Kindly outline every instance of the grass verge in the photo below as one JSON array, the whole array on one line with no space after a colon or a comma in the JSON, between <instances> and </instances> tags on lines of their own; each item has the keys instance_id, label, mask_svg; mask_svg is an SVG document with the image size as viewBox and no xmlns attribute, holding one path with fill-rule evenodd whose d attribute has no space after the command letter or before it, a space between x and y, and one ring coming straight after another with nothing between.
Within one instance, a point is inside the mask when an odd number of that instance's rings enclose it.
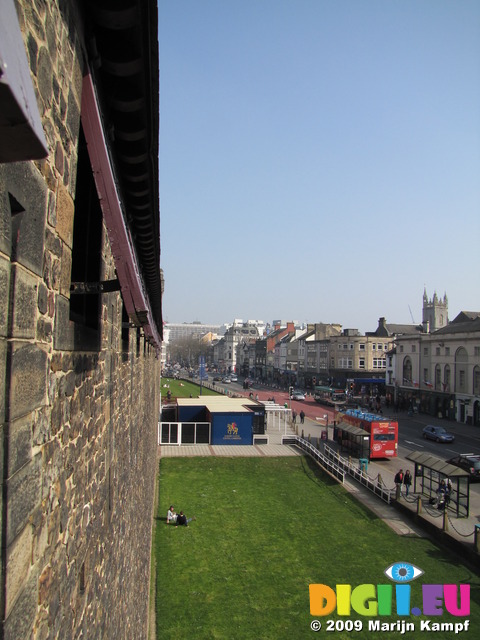
<instances>
[{"instance_id":1,"label":"grass verge","mask_svg":"<svg viewBox=\"0 0 480 640\"><path fill-rule=\"evenodd\" d=\"M173 398L187 398L191 395L194 397L200 397L200 385L184 380L178 380L171 378L162 378L162 384L161 391L162 399L166 398L169 389ZM213 395L220 395L219 392L210 389L202 385L202 396ZM169 385L166 387L163 385Z\"/></svg>"},{"instance_id":2,"label":"grass verge","mask_svg":"<svg viewBox=\"0 0 480 640\"><path fill-rule=\"evenodd\" d=\"M426 573L412 584L412 606L421 606L421 584L469 583L471 587L471 635L478 637L480 614L478 577L427 539L398 536L339 485L319 470L309 458L162 458L159 471L159 507L155 537L157 577L156 609L158 638L162 640L192 638L199 640L275 640L321 637L325 631L315 635L310 628L309 583L323 583L334 588L336 584L389 584L383 570L397 561L413 563ZM335 639L350 638L401 637L401 632L375 633L368 630L368 619L352 612L351 618L362 620L364 630L355 632L336 631ZM165 518L169 503L198 519L187 528L166 525ZM421 618L410 616L402 619L416 623L419 632L403 635L409 638L425 637L419 628ZM445 613L437 622L464 620ZM437 631L435 639L452 638L452 632ZM381 617L381 622L394 622L402 618L396 615Z\"/></svg>"}]
</instances>

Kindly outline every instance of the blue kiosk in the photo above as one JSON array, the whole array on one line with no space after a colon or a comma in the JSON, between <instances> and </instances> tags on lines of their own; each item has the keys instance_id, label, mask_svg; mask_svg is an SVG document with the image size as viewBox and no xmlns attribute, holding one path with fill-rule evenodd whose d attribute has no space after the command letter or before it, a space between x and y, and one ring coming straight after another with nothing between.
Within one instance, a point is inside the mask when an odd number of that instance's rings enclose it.
<instances>
[{"instance_id":1,"label":"blue kiosk","mask_svg":"<svg viewBox=\"0 0 480 640\"><path fill-rule=\"evenodd\" d=\"M248 398L231 398L223 396L204 396L196 398L178 398L177 403L177 422L178 426L177 439L178 444L246 445L253 445L253 434L263 434L265 427L265 409L264 405Z\"/></svg>"}]
</instances>

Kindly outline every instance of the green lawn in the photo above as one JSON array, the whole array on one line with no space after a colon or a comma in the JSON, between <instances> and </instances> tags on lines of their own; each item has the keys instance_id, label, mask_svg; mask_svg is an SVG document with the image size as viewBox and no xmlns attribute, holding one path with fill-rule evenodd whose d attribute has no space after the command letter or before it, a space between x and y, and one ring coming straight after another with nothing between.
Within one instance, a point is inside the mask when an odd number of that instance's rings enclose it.
<instances>
[{"instance_id":1,"label":"green lawn","mask_svg":"<svg viewBox=\"0 0 480 640\"><path fill-rule=\"evenodd\" d=\"M368 632L368 618L353 613L351 619L363 620L363 631L326 633L325 625L319 635L310 630L309 583L322 583L334 587L338 583L349 583L354 587L362 583L390 584L383 570L397 561L412 563L426 573L412 584L412 606L421 606L421 583L470 583L472 588L469 637L478 637L480 626L479 577L426 539L398 536L335 482L321 472L307 457L272 458L162 458L159 473L159 511L155 535L157 639L282 640L302 638L400 638L400 632ZM188 528L166 525L165 516L170 503L198 518ZM464 621L445 613L436 622ZM434 638L451 638L453 633L439 631ZM396 614L391 617L380 617L381 622L401 620ZM419 631L404 638L423 638L426 634ZM402 618L419 626L421 617Z\"/></svg>"},{"instance_id":2,"label":"green lawn","mask_svg":"<svg viewBox=\"0 0 480 640\"><path fill-rule=\"evenodd\" d=\"M168 390L170 390L172 397L177 398L187 398L191 395L194 397L200 397L200 385L195 383L184 380L176 380L172 378L162 378L162 384L161 391L162 399L167 397ZM202 396L211 395L219 395L219 393L210 389L209 389L202 385ZM168 387L163 386L168 384Z\"/></svg>"}]
</instances>

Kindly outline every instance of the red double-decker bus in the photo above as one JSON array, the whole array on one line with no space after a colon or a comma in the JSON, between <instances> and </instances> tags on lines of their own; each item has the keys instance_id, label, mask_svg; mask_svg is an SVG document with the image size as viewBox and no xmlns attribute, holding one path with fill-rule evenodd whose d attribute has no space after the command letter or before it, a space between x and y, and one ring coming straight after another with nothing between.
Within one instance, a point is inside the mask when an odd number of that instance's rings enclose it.
<instances>
[{"instance_id":1,"label":"red double-decker bus","mask_svg":"<svg viewBox=\"0 0 480 640\"><path fill-rule=\"evenodd\" d=\"M343 450L347 450L356 457L369 459L398 457L398 422L389 419L382 416L355 409L348 410L336 413L336 427L337 439Z\"/></svg>"}]
</instances>

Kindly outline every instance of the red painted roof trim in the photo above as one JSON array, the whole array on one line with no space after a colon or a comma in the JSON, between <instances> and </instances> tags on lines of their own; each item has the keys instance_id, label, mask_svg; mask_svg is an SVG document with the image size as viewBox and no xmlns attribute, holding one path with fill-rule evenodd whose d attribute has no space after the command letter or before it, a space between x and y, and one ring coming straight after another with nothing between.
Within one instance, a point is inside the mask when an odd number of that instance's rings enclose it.
<instances>
[{"instance_id":1,"label":"red painted roof trim","mask_svg":"<svg viewBox=\"0 0 480 640\"><path fill-rule=\"evenodd\" d=\"M156 326L147 294L144 287L138 261L129 229L126 225L106 143L97 99L91 75L87 73L83 78L81 117L97 190L108 234L125 307L130 318L137 324L143 326L146 337L160 349L161 338Z\"/></svg>"}]
</instances>

